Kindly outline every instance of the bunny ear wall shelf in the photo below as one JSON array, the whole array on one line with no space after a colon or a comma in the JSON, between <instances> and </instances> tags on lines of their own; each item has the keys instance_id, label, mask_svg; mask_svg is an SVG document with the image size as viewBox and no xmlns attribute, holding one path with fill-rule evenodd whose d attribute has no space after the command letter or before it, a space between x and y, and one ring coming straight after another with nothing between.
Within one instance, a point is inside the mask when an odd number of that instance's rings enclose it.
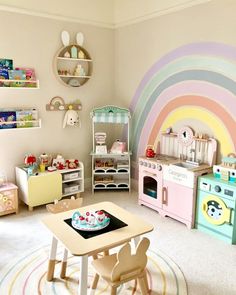
<instances>
[{"instance_id":1,"label":"bunny ear wall shelf","mask_svg":"<svg viewBox=\"0 0 236 295\"><path fill-rule=\"evenodd\" d=\"M66 86L71 87L79 87L86 83L91 77L92 73L92 60L88 52L82 47L84 40L84 35L80 32L77 33L76 38L76 43L70 43L70 34L66 31L61 32L61 38L63 46L57 53L54 60L54 71L56 76L61 83Z\"/></svg>"}]
</instances>

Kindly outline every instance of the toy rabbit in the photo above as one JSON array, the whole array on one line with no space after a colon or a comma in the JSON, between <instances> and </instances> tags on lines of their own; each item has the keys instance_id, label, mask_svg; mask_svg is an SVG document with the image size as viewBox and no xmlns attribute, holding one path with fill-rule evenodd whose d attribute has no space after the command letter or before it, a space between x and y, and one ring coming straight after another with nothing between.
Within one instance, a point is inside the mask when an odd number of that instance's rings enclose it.
<instances>
[{"instance_id":1,"label":"toy rabbit","mask_svg":"<svg viewBox=\"0 0 236 295\"><path fill-rule=\"evenodd\" d=\"M67 127L66 126L66 125L73 126L79 126L80 128L80 121L79 117L78 112L72 109L70 109L66 112L63 123L63 128Z\"/></svg>"}]
</instances>

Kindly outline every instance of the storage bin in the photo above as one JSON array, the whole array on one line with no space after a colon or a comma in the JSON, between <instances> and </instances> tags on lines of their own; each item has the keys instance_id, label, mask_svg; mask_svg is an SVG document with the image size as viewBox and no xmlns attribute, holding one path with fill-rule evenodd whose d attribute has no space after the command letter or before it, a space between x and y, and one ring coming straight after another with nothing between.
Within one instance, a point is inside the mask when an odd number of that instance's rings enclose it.
<instances>
[{"instance_id":1,"label":"storage bin","mask_svg":"<svg viewBox=\"0 0 236 295\"><path fill-rule=\"evenodd\" d=\"M77 192L78 192L79 188L80 190L80 185L78 184L64 184L63 189L64 194L72 193Z\"/></svg>"},{"instance_id":2,"label":"storage bin","mask_svg":"<svg viewBox=\"0 0 236 295\"><path fill-rule=\"evenodd\" d=\"M63 180L70 180L79 178L79 172L74 172L72 173L67 173L63 175Z\"/></svg>"}]
</instances>

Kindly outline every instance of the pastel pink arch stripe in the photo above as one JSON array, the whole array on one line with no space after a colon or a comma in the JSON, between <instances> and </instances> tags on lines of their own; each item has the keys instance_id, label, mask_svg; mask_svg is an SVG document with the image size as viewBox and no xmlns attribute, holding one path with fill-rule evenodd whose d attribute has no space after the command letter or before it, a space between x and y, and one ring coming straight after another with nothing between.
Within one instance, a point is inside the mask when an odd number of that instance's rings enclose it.
<instances>
[{"instance_id":1,"label":"pastel pink arch stripe","mask_svg":"<svg viewBox=\"0 0 236 295\"><path fill-rule=\"evenodd\" d=\"M221 87L214 84L209 83L201 81L185 81L180 83L179 83L172 86L163 91L159 97L158 97L153 105L151 110L146 120L143 128L141 134L137 154L142 154L144 149L148 143L149 136L151 132L153 126L161 111L168 102L177 97L186 96L188 92L191 95L199 95L203 97L215 99L219 105L222 105L222 108L226 108L229 113L228 115L232 114L232 116L236 117L236 109L234 106L236 99L234 95L226 89ZM209 111L213 111L211 107ZM223 119L219 117L221 120Z\"/></svg>"},{"instance_id":2,"label":"pastel pink arch stripe","mask_svg":"<svg viewBox=\"0 0 236 295\"><path fill-rule=\"evenodd\" d=\"M226 128L231 136L232 141L235 145L236 141L236 122L228 112L217 103L207 98L202 96L192 95L184 95L186 96L176 98L167 104L162 110L160 114L159 114L151 131L148 141L151 145L154 143L156 136L159 132L162 125L168 114L178 108L186 105L191 106L199 106L204 108L215 114L219 118L223 121Z\"/></svg>"}]
</instances>

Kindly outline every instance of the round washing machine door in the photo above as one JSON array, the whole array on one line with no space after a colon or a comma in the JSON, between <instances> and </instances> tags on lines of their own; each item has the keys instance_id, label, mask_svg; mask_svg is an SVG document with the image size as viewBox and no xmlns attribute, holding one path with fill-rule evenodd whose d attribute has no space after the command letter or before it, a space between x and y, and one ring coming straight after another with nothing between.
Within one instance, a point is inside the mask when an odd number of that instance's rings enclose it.
<instances>
[{"instance_id":1,"label":"round washing machine door","mask_svg":"<svg viewBox=\"0 0 236 295\"><path fill-rule=\"evenodd\" d=\"M209 195L203 199L201 208L203 215L208 222L215 225L221 225L225 223L225 222L230 223L230 210L226 205L223 200L218 197L213 195Z\"/></svg>"}]
</instances>

